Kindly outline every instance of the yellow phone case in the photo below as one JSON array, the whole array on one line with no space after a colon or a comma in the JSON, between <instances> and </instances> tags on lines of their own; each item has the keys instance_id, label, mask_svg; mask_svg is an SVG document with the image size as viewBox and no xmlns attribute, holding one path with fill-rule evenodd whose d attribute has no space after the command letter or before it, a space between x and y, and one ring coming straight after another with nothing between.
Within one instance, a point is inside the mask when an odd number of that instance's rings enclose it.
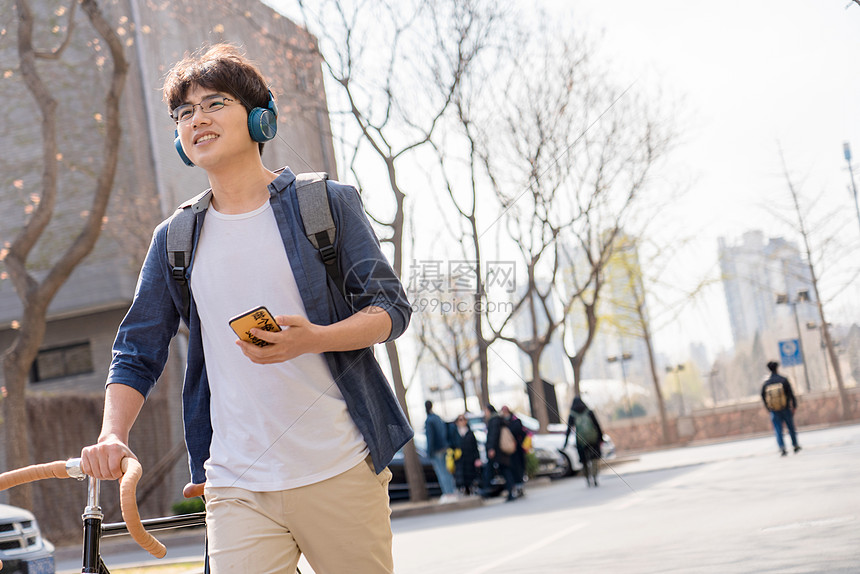
<instances>
[{"instance_id":1,"label":"yellow phone case","mask_svg":"<svg viewBox=\"0 0 860 574\"><path fill-rule=\"evenodd\" d=\"M230 326L240 339L251 343L259 347L267 346L269 343L250 334L250 329L257 328L266 331L276 332L281 330L271 313L267 310L265 306L259 306L230 319L229 324Z\"/></svg>"}]
</instances>

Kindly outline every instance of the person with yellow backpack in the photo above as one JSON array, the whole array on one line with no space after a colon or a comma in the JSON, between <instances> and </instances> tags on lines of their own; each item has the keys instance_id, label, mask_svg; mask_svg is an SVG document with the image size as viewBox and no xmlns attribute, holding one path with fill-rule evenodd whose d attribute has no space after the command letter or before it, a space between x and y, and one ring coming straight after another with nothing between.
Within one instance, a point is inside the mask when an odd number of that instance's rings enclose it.
<instances>
[{"instance_id":1,"label":"person with yellow backpack","mask_svg":"<svg viewBox=\"0 0 860 574\"><path fill-rule=\"evenodd\" d=\"M781 456L787 456L783 435L783 424L787 427L795 454L801 450L798 441L793 415L797 407L797 401L789 381L783 376L777 373L779 365L776 361L769 361L767 367L771 373L763 384L761 394L765 407L770 414Z\"/></svg>"}]
</instances>

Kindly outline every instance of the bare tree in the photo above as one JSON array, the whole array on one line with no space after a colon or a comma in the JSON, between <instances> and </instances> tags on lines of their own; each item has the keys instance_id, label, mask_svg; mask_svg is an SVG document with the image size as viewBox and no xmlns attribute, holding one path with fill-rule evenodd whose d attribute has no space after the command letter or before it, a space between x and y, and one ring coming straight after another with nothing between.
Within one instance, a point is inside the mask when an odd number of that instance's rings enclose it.
<instances>
[{"instance_id":1,"label":"bare tree","mask_svg":"<svg viewBox=\"0 0 860 574\"><path fill-rule=\"evenodd\" d=\"M839 359L831 336L830 325L826 320L824 302L821 297L821 292L813 248L812 232L807 219L807 212L801 206L801 199L800 194L786 166L784 155L780 153L787 186L792 199L797 220L796 228L803 241L804 249L809 267L814 298L821 324L821 332L824 344L831 363L839 392L843 420L851 420L851 403L846 391ZM805 362L808 357L803 357Z\"/></svg>"},{"instance_id":2,"label":"bare tree","mask_svg":"<svg viewBox=\"0 0 860 574\"><path fill-rule=\"evenodd\" d=\"M574 374L573 395L579 395L582 365L598 331L600 319L599 305L607 282L607 268L615 253L624 248L623 233L625 222L640 208L642 196L648 184L648 176L655 165L667 151L672 137L665 125L665 121L630 102L621 102L621 95L612 100L611 116L601 126L600 133L586 144L586 161L578 181L577 206L583 217L572 227L566 257L570 270L565 276L565 298L573 311L566 326L565 349Z\"/></svg>"},{"instance_id":3,"label":"bare tree","mask_svg":"<svg viewBox=\"0 0 860 574\"><path fill-rule=\"evenodd\" d=\"M488 316L488 323L494 338L512 343L527 356L531 366L531 409L544 431L547 427L549 416L540 365L542 355L563 322L569 307L560 308L555 288L560 268L559 236L579 215L567 220L563 204L566 183L573 166L571 144L583 130L577 129L578 104L584 99L580 79L583 50L579 43L563 42L558 53L554 44L545 39L537 43L535 54L529 44L510 54L513 65L503 83L507 87L497 105L500 126L493 126L494 139L486 142L480 154L493 189L504 211L496 221L504 221L499 231L511 243L526 271L526 285L518 285L511 311L495 322ZM527 76L528 82L519 81Z\"/></svg>"},{"instance_id":4,"label":"bare tree","mask_svg":"<svg viewBox=\"0 0 860 574\"><path fill-rule=\"evenodd\" d=\"M591 63L596 49L583 38L573 34L565 36L539 28L510 57L512 65L500 91L501 101L493 102L499 120L481 153L489 179L504 210L504 233L525 267L526 283L519 286L512 312L490 327L495 337L512 343L530 358L533 412L545 429L549 419L540 370L540 357L576 306L585 318L586 334L571 357L577 393L579 369L598 327L597 305L604 280L603 273L624 220L637 203L650 169L667 147L666 136L645 107L628 101L627 91L615 90Z\"/></svg>"},{"instance_id":5,"label":"bare tree","mask_svg":"<svg viewBox=\"0 0 860 574\"><path fill-rule=\"evenodd\" d=\"M514 53L518 40L516 34L506 35L511 19L499 12L488 11L483 16L482 36L495 38L493 45L472 56L472 61L453 94L450 112L450 130L441 136L434 134L429 143L432 147L439 167L437 174L449 205L453 208L455 219L449 230L461 253L462 259L459 272L469 274L472 303L467 314L472 323L469 338L473 343L468 363L477 367L478 387L475 392L481 404L489 404L489 347L497 338L484 327L487 313L487 287L484 280L487 270L478 219L479 207L488 212L487 202L492 200L492 193L487 194L488 183L484 177L485 157L481 151L487 149L489 136L487 131L491 126L492 105L487 107L484 92L494 89L494 81L499 81L495 70L499 59ZM445 223L445 206L440 206L440 216ZM443 92L447 86L439 84L435 88ZM450 356L444 360L450 361L457 358Z\"/></svg>"},{"instance_id":6,"label":"bare tree","mask_svg":"<svg viewBox=\"0 0 860 574\"><path fill-rule=\"evenodd\" d=\"M58 171L60 152L58 145L58 104L42 75L41 65L60 61L71 41L74 29L75 0L70 1L65 37L57 47L47 50L36 47L34 41L35 18L29 0L15 0L15 9L18 16L17 39L20 73L39 110L42 146L40 184L33 191L39 198L37 205L5 251L3 260L17 294L23 305L23 314L13 342L2 358L8 397L3 401L6 430L8 438L7 467L14 468L29 464L26 388L28 374L45 334L47 310L50 302L78 264L91 252L101 231L117 167L120 135L119 101L124 87L128 68L122 43L96 0L81 0L80 4L89 22L106 45L112 68L104 102L104 129L102 163L95 184L89 209L76 237L38 277L28 266L28 260L40 239L51 225L62 184ZM26 508L32 506L31 489L20 488L10 492L10 501ZM66 108L64 114L74 113Z\"/></svg>"},{"instance_id":7,"label":"bare tree","mask_svg":"<svg viewBox=\"0 0 860 574\"><path fill-rule=\"evenodd\" d=\"M422 349L431 359L461 391L464 412L468 410L468 398L470 394L480 395L480 383L479 364L474 326L474 311L457 298L453 293L442 293L434 291L423 296L419 291L413 304L417 309L418 339Z\"/></svg>"},{"instance_id":8,"label":"bare tree","mask_svg":"<svg viewBox=\"0 0 860 574\"><path fill-rule=\"evenodd\" d=\"M388 232L381 240L392 247L392 267L402 277L404 253L404 236L406 191L401 183L399 167L403 160L428 143L441 123L456 89L474 56L482 47L480 2L432 2L421 0L402 3L325 0L313 3L297 0L305 19L320 39L320 51L326 68L337 87L335 109L343 103L354 138L343 137L342 143L349 156L347 164L360 189L364 190L363 181L372 180L374 171L386 179L393 198L393 208L374 220ZM427 499L420 463L411 441L404 450L406 471L412 500ZM408 413L405 387L397 344L393 341L386 344L395 392L404 411ZM426 50L427 39L433 39L433 45L444 49ZM425 90L426 85L445 86L440 90Z\"/></svg>"}]
</instances>

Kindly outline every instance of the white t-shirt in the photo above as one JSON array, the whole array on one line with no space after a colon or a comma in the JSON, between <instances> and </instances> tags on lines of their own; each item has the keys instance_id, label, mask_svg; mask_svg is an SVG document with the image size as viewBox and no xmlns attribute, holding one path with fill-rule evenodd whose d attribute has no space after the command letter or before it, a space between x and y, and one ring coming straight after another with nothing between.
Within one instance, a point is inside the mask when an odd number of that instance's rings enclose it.
<instances>
[{"instance_id":1,"label":"white t-shirt","mask_svg":"<svg viewBox=\"0 0 860 574\"><path fill-rule=\"evenodd\" d=\"M200 236L192 269L191 286L201 323L205 361L211 395L210 412L213 429L210 457L205 464L208 485L217 487L234 486L256 491L282 490L316 483L344 472L361 462L368 454L367 446L349 414L343 398L322 355L305 354L288 361L272 365L259 365L250 361L235 343L237 337L228 324L229 319L262 304L274 315L307 315L269 201L250 213L232 215L220 214L210 204Z\"/></svg>"}]
</instances>

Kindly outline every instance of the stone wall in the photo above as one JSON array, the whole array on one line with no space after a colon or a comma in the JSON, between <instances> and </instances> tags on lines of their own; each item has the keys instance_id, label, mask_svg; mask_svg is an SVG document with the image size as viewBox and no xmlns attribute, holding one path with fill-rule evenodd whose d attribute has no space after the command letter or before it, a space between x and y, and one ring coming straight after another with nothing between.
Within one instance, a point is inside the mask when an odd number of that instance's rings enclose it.
<instances>
[{"instance_id":1,"label":"stone wall","mask_svg":"<svg viewBox=\"0 0 860 574\"><path fill-rule=\"evenodd\" d=\"M669 419L669 445L663 444L659 417L645 417L608 422L602 426L612 437L618 453L648 450L665 446L680 446L694 442L726 440L747 435L772 432L771 421L760 400L756 399L747 402L721 407L696 411L690 416ZM824 391L798 396L799 405L795 415L795 421L798 427L831 425L843 422L841 405L838 391ZM847 389L852 416L850 420L860 421L860 387Z\"/></svg>"}]
</instances>

